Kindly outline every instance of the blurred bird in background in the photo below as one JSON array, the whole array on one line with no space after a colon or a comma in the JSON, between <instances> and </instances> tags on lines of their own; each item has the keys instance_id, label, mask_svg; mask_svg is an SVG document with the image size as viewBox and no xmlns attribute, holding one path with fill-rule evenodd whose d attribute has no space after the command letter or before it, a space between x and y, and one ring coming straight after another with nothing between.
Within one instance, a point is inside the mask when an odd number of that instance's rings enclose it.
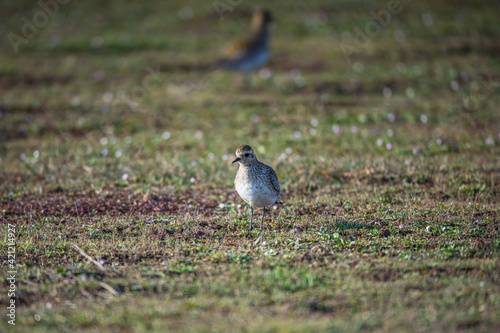
<instances>
[{"instance_id":1,"label":"blurred bird in background","mask_svg":"<svg viewBox=\"0 0 500 333\"><path fill-rule=\"evenodd\" d=\"M270 48L269 50L270 35L269 30L270 24L274 21L270 11L266 9L257 9L253 15L251 23L251 32L247 37L240 40L235 41L227 46L221 59L214 65L214 69L219 69L243 72L245 75L245 80L248 85L250 79L250 75L253 71L262 67L270 60Z\"/></svg>"}]
</instances>

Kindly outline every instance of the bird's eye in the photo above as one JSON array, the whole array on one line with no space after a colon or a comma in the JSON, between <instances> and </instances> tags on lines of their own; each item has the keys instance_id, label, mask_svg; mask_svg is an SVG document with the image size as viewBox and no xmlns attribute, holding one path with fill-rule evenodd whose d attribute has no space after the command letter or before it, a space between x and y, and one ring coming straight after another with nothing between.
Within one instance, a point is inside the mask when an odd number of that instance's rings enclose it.
<instances>
[{"instance_id":1,"label":"bird's eye","mask_svg":"<svg viewBox=\"0 0 500 333\"><path fill-rule=\"evenodd\" d=\"M245 157L249 157L249 153L247 153L246 152Z\"/></svg>"}]
</instances>

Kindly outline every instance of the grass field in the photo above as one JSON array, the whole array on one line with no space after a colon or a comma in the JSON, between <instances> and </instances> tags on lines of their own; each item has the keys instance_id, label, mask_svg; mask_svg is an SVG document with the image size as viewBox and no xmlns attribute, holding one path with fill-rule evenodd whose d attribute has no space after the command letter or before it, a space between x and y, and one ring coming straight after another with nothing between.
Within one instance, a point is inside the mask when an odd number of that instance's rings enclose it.
<instances>
[{"instance_id":1,"label":"grass field","mask_svg":"<svg viewBox=\"0 0 500 333\"><path fill-rule=\"evenodd\" d=\"M39 14L42 5L33 1L8 1L0 4L0 129L1 309L0 332L163 332L170 331L193 332L360 332L497 332L500 325L500 34L499 1L402 1L397 12L384 17L382 29L370 12L389 13L393 1L256 1L162 1L134 2L89 0L51 6L51 19ZM269 6L277 19L272 30L272 60L264 70L254 74L249 88L239 73L209 72L203 69L218 58L221 47L247 30L252 10L257 4ZM263 230L249 230L249 209L234 189L234 151L240 144L251 144L260 160L274 167L281 182L283 206L273 207ZM8 323L10 273L16 271L15 326ZM9 244L15 239L15 263L9 261Z\"/></svg>"}]
</instances>

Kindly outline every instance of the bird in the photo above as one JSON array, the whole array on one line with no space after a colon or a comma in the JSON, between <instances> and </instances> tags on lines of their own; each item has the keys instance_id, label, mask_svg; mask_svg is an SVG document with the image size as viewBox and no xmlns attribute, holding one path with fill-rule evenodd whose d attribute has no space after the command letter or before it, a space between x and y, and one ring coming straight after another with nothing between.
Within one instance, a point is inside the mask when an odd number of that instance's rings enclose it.
<instances>
[{"instance_id":1,"label":"bird","mask_svg":"<svg viewBox=\"0 0 500 333\"><path fill-rule=\"evenodd\" d=\"M254 208L264 208L262 216L261 225L260 229L262 230L266 208L276 203L281 204L280 187L277 175L273 168L259 161L256 156L253 149L248 145L240 145L236 151L236 158L232 163L239 163L239 167L234 182L237 193L251 208L250 230L254 229L252 227Z\"/></svg>"},{"instance_id":2,"label":"bird","mask_svg":"<svg viewBox=\"0 0 500 333\"><path fill-rule=\"evenodd\" d=\"M270 39L269 26L273 21L273 17L270 11L266 9L260 8L255 10L252 18L251 25L250 34L245 38L235 41L227 46L223 53L222 59L221 57L212 68L217 69L222 69L230 71L236 71L243 72L247 81L249 80L249 74L255 70L264 66L270 60L270 51L269 47Z\"/></svg>"}]
</instances>

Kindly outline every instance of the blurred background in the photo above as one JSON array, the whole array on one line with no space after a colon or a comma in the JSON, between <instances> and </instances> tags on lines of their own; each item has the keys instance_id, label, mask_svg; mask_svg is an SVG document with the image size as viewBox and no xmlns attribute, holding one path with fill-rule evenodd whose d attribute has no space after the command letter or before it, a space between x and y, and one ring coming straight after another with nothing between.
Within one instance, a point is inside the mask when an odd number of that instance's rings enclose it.
<instances>
[{"instance_id":1,"label":"blurred background","mask_svg":"<svg viewBox=\"0 0 500 333\"><path fill-rule=\"evenodd\" d=\"M2 190L17 190L16 183L37 183L41 186L93 186L110 185L148 187L158 185L184 189L189 186L232 186L230 161L236 147L241 144L255 145L259 156L273 166L285 165L284 186L288 187L291 178L298 187L310 182L339 181L339 175L318 175L311 172L294 173L294 167L327 162L343 172L360 163L360 167L390 159L430 157L442 154L472 152L497 153L499 136L498 84L500 73L500 7L497 1L403 1L396 3L389 1L294 1L282 2L220 0L211 2L179 1L151 1L145 2L101 1L4 1L1 6L0 41L0 156L4 178ZM261 5L268 8L275 18L271 31L271 59L267 65L253 73L250 87L245 85L243 74L205 69L217 60L228 43L248 34L252 11Z\"/></svg>"}]
</instances>

